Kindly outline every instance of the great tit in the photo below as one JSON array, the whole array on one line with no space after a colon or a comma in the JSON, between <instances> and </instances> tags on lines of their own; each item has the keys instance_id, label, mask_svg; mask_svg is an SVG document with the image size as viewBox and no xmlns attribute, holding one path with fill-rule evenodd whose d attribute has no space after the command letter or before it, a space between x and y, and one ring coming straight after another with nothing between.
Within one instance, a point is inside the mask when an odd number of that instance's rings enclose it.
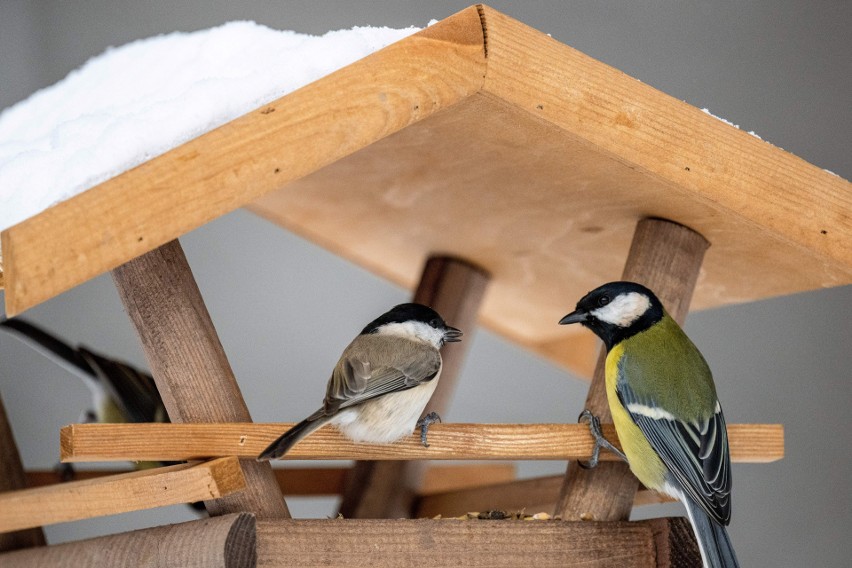
<instances>
[{"instance_id":1,"label":"great tit","mask_svg":"<svg viewBox=\"0 0 852 568\"><path fill-rule=\"evenodd\" d=\"M168 416L154 381L150 375L122 362L101 355L81 346L75 348L44 330L20 317L0 321L0 328L11 333L81 379L91 392L93 405L83 412L80 420L84 422L109 423L168 422ZM73 470L69 464L62 464L59 469L64 478L73 477ZM137 469L162 465L158 462L137 462Z\"/></svg>"},{"instance_id":2,"label":"great tit","mask_svg":"<svg viewBox=\"0 0 852 568\"><path fill-rule=\"evenodd\" d=\"M429 307L414 303L399 304L369 323L344 350L329 379L322 407L279 437L258 456L259 461L280 458L299 441L327 423L336 425L346 437L358 442L390 443L412 433L417 426L421 427L421 442L428 447L426 436L429 424L440 419L434 412L418 420L435 389L442 369L442 360L439 350L444 343L460 341L461 331L446 324L440 315Z\"/></svg>"},{"instance_id":3,"label":"great tit","mask_svg":"<svg viewBox=\"0 0 852 568\"><path fill-rule=\"evenodd\" d=\"M577 303L575 310L561 319L560 325L580 323L602 339L607 351L605 370L606 393L617 433L631 470L646 487L665 493L683 502L697 538L704 566L710 568L730 568L739 566L726 529L730 519L731 471L726 427L709 366L699 351L650 289L632 282L610 282L591 291ZM592 417L592 430L599 445L610 447L598 430L599 423Z\"/></svg>"}]
</instances>

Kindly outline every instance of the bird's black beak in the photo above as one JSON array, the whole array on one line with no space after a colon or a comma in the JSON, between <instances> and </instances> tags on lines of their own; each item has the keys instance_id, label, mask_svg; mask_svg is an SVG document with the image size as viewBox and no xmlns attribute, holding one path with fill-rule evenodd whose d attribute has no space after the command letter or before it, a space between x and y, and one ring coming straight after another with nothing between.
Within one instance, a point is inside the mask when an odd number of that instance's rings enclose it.
<instances>
[{"instance_id":1,"label":"bird's black beak","mask_svg":"<svg viewBox=\"0 0 852 568\"><path fill-rule=\"evenodd\" d=\"M460 342L463 334L461 330L450 326L446 326L444 333L444 342Z\"/></svg>"},{"instance_id":2,"label":"bird's black beak","mask_svg":"<svg viewBox=\"0 0 852 568\"><path fill-rule=\"evenodd\" d=\"M588 315L585 311L581 310L576 310L563 317L558 323L561 325L565 325L584 322L588 320Z\"/></svg>"}]
</instances>

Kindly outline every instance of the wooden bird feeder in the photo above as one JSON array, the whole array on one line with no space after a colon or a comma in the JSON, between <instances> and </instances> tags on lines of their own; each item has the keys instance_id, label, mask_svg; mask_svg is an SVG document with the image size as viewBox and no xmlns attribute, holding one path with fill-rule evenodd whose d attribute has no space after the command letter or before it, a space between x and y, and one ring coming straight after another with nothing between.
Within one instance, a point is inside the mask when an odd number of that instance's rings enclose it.
<instances>
[{"instance_id":1,"label":"wooden bird feeder","mask_svg":"<svg viewBox=\"0 0 852 568\"><path fill-rule=\"evenodd\" d=\"M377 566L510 565L565 566L581 558L586 565L675 566L680 554L696 555L689 526L676 519L626 523L631 506L655 498L639 489L623 463L607 462L588 473L570 467L565 477L517 481L503 463L488 463L468 473L445 466L443 487L427 491L439 468L425 469L423 459L580 459L592 448L588 431L575 425L435 425L427 451L410 439L390 448L349 444L332 430L322 430L293 450L300 459L359 459L353 471L332 470L307 492L343 493L344 519L291 520L279 485L291 496L318 474L281 473L251 459L284 425L254 425L177 240L181 235L242 206L405 287L465 330L478 322L497 333L585 377L594 375L596 347L589 334L573 336L553 323L566 301L620 274L652 286L675 317L682 320L689 307L706 308L852 283L852 188L848 182L605 65L484 5L465 10L1 232L6 312L12 316L109 270L136 327L173 425L71 425L61 432L64 460L213 460L135 475L117 474L31 490L0 412L0 464L0 531L25 530L0 537L1 559L23 566L94 558L108 548L128 558L160 543L174 566L202 559L209 565L343 565L339 550ZM137 489L127 509L204 499L212 519L45 548L38 525L57 521L45 511L75 491L64 512L76 518L117 512L114 495ZM729 425L734 461L770 461L783 457L783 431L779 425ZM511 507L548 507L562 521L402 519L398 516L453 515L485 502ZM449 346L436 407L447 404L463 353L463 344ZM591 382L588 406L607 416L599 374ZM29 516L13 503L28 503Z\"/></svg>"}]
</instances>

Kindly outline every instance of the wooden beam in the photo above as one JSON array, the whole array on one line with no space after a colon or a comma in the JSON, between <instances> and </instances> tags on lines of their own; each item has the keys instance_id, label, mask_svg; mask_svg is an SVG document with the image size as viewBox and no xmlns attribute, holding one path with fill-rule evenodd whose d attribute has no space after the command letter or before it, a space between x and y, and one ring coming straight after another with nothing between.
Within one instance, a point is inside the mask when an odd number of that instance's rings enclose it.
<instances>
[{"instance_id":1,"label":"wooden beam","mask_svg":"<svg viewBox=\"0 0 852 568\"><path fill-rule=\"evenodd\" d=\"M139 568L183 568L187 567L224 568L240 568L256 565L256 536L255 517L248 513L226 515L182 523L157 527L0 555L0 565L21 568L67 568L83 566L131 566Z\"/></svg>"},{"instance_id":2,"label":"wooden beam","mask_svg":"<svg viewBox=\"0 0 852 568\"><path fill-rule=\"evenodd\" d=\"M452 566L470 566L496 568L530 565L542 568L573 566L635 568L673 568L667 564L658 563L656 527L649 522L571 522L561 521L421 519L413 520L330 520L257 521L258 567L305 566L347 567L354 566L432 568Z\"/></svg>"},{"instance_id":3,"label":"wooden beam","mask_svg":"<svg viewBox=\"0 0 852 568\"><path fill-rule=\"evenodd\" d=\"M423 413L436 412L440 415L446 411L459 378L459 372L465 355L471 343L476 325L478 309L484 296L489 276L480 269L462 260L445 257L431 257L426 262L413 301L431 306L450 324L461 329L466 334L461 342L447 344L442 349L443 368L437 388ZM355 465L344 492L339 511L345 518L397 518L410 516L415 495L422 487L427 464L409 461L359 461Z\"/></svg>"},{"instance_id":4,"label":"wooden beam","mask_svg":"<svg viewBox=\"0 0 852 568\"><path fill-rule=\"evenodd\" d=\"M684 517L655 519L647 521L654 534L657 557L657 565L672 568L691 568L702 566L700 551L694 532L688 519Z\"/></svg>"},{"instance_id":5,"label":"wooden beam","mask_svg":"<svg viewBox=\"0 0 852 568\"><path fill-rule=\"evenodd\" d=\"M486 464L438 465L428 467L421 493L425 495L440 494L453 491L460 491L484 485L506 482L515 479L515 466L511 463L484 463ZM343 494L345 479L351 472L351 467L297 467L295 468L272 468L278 483L285 497L327 496ZM26 475L28 487L41 487L65 482L60 473L55 470L27 470ZM105 477L134 471L129 469L89 470L74 469L74 482Z\"/></svg>"},{"instance_id":6,"label":"wooden beam","mask_svg":"<svg viewBox=\"0 0 852 568\"><path fill-rule=\"evenodd\" d=\"M18 450L10 424L8 420L2 398L0 396L0 497L5 493L24 489L28 487L26 478ZM0 533L0 552L45 545L45 539L44 534L39 525L34 525L30 528L12 532ZM4 512L0 510L0 517Z\"/></svg>"},{"instance_id":7,"label":"wooden beam","mask_svg":"<svg viewBox=\"0 0 852 568\"><path fill-rule=\"evenodd\" d=\"M417 433L392 444L353 443L331 426L321 428L295 446L284 458L288 460L564 460L589 459L593 447L593 440L585 424L479 424L446 423L432 425L429 434L430 448L423 447ZM253 459L282 432L295 423L148 424L74 424L63 427L60 432L61 458L63 462L112 461L178 461L231 455ZM762 463L780 460L784 454L784 428L778 424L727 424L732 460L736 462ZM618 441L612 424L603 424L603 433L618 446ZM600 455L603 461L618 460L615 456L605 451Z\"/></svg>"},{"instance_id":8,"label":"wooden beam","mask_svg":"<svg viewBox=\"0 0 852 568\"><path fill-rule=\"evenodd\" d=\"M685 319L704 255L709 245L705 238L688 228L669 221L657 219L643 219L638 223L621 279L639 282L653 290L674 319L682 324ZM572 520L628 520L638 483L625 462L600 463L595 469L583 469L576 463L569 463L560 497L555 511L561 518ZM602 349L585 404L603 422L612 421L605 390L604 367L605 355Z\"/></svg>"},{"instance_id":9,"label":"wooden beam","mask_svg":"<svg viewBox=\"0 0 852 568\"><path fill-rule=\"evenodd\" d=\"M161 468L142 470L104 478L69 482L51 486L13 491L0 494L0 533L51 524L177 504L217 499L245 489L245 480L237 458L227 457L201 463L180 464Z\"/></svg>"},{"instance_id":10,"label":"wooden beam","mask_svg":"<svg viewBox=\"0 0 852 568\"><path fill-rule=\"evenodd\" d=\"M150 369L172 422L251 422L250 415L182 249L178 241L172 241L113 270L112 275L122 301L140 337ZM242 465L247 482L247 491L210 504L207 511L212 515L248 511L256 513L259 518L289 517L289 512L269 464L248 460Z\"/></svg>"},{"instance_id":11,"label":"wooden beam","mask_svg":"<svg viewBox=\"0 0 852 568\"><path fill-rule=\"evenodd\" d=\"M490 484L482 484L478 486L451 490L445 492L421 495L416 502L414 518L432 518L437 516L454 517L473 511L479 512L493 510L509 512L523 511L529 514L554 511L565 475L555 475ZM637 491L632 507L673 501L665 495L645 489Z\"/></svg>"}]
</instances>

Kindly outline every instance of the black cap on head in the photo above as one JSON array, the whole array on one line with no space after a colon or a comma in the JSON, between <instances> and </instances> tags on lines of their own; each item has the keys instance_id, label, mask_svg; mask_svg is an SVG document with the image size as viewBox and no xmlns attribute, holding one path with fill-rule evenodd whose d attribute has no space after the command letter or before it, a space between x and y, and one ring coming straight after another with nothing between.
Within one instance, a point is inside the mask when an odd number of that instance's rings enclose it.
<instances>
[{"instance_id":1,"label":"black cap on head","mask_svg":"<svg viewBox=\"0 0 852 568\"><path fill-rule=\"evenodd\" d=\"M384 325L392 323L402 323L412 321L422 322L437 329L452 331L447 338L448 341L458 341L461 334L458 330L447 325L443 319L436 311L429 307L418 303L403 303L394 307L371 322L362 330L361 335L366 334L375 333L378 328Z\"/></svg>"}]
</instances>

